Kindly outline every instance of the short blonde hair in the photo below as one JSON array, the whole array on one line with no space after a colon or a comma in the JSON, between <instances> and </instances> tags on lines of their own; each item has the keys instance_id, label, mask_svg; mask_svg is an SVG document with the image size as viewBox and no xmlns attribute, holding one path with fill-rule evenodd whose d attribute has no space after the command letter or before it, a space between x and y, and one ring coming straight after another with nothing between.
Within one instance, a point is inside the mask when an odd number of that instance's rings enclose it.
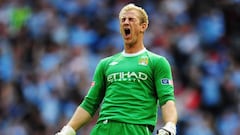
<instances>
[{"instance_id":1,"label":"short blonde hair","mask_svg":"<svg viewBox=\"0 0 240 135\"><path fill-rule=\"evenodd\" d=\"M131 3L126 5L121 9L121 10L119 14L119 19L121 19L121 16L124 11L135 10L139 12L140 16L140 17L139 20L140 18L140 23L146 23L148 26L149 23L148 16L145 10L141 7L134 5L136 4Z\"/></svg>"}]
</instances>

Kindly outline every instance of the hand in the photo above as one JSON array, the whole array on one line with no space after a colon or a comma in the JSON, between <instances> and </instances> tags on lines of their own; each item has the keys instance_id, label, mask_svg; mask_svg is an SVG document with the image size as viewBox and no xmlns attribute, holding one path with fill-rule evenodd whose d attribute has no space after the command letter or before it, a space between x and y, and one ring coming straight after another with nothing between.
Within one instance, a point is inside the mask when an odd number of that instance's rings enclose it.
<instances>
[{"instance_id":1,"label":"hand","mask_svg":"<svg viewBox=\"0 0 240 135\"><path fill-rule=\"evenodd\" d=\"M164 127L160 128L157 132L157 135L176 135L176 125L170 122L169 122L167 123L166 123Z\"/></svg>"},{"instance_id":2,"label":"hand","mask_svg":"<svg viewBox=\"0 0 240 135\"><path fill-rule=\"evenodd\" d=\"M167 131L163 129L159 129L157 132L157 135L171 135L170 132Z\"/></svg>"},{"instance_id":3,"label":"hand","mask_svg":"<svg viewBox=\"0 0 240 135\"><path fill-rule=\"evenodd\" d=\"M75 131L71 126L67 125L63 127L61 131L55 134L56 135L76 135L76 132Z\"/></svg>"}]
</instances>

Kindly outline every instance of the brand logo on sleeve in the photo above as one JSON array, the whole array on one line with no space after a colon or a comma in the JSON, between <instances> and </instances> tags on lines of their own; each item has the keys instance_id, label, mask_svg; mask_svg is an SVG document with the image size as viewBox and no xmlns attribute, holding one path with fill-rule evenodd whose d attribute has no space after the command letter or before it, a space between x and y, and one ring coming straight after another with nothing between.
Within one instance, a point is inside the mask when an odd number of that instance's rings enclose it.
<instances>
[{"instance_id":1,"label":"brand logo on sleeve","mask_svg":"<svg viewBox=\"0 0 240 135\"><path fill-rule=\"evenodd\" d=\"M112 65L110 66L118 64L118 62L112 62L108 65Z\"/></svg>"},{"instance_id":2,"label":"brand logo on sleeve","mask_svg":"<svg viewBox=\"0 0 240 135\"><path fill-rule=\"evenodd\" d=\"M91 83L91 87L93 87L95 85L95 81L92 81Z\"/></svg>"},{"instance_id":3,"label":"brand logo on sleeve","mask_svg":"<svg viewBox=\"0 0 240 135\"><path fill-rule=\"evenodd\" d=\"M161 84L164 85L173 85L173 80L171 80L167 78L163 78L162 80L161 78Z\"/></svg>"}]
</instances>

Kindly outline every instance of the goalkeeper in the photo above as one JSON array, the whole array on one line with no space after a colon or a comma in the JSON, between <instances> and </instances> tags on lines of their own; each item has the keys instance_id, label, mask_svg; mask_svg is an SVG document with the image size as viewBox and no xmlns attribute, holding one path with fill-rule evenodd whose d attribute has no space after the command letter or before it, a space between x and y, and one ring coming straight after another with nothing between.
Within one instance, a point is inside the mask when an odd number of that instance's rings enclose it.
<instances>
[{"instance_id":1,"label":"goalkeeper","mask_svg":"<svg viewBox=\"0 0 240 135\"><path fill-rule=\"evenodd\" d=\"M93 135L151 135L157 122L157 116L158 104L161 108L162 114L162 118L164 122L164 126L158 130L158 135L176 135L177 113L175 103L174 91L171 68L167 60L162 56L157 55L151 52L146 49L143 42L144 34L148 26L148 16L144 9L133 4L128 4L122 8L119 14L120 29L124 42L124 50L119 53L101 60L97 67L93 77L93 81L88 93L85 97L82 103L78 107L70 120L56 135L75 135L78 130L92 118L101 104L98 120L96 124L93 128L90 134Z\"/></svg>"}]
</instances>

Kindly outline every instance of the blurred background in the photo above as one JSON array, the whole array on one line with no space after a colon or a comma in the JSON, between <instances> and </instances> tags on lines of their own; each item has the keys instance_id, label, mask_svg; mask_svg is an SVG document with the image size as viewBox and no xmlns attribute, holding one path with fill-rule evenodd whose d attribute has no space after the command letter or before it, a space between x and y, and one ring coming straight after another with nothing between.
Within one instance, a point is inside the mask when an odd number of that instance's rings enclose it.
<instances>
[{"instance_id":1,"label":"blurred background","mask_svg":"<svg viewBox=\"0 0 240 135\"><path fill-rule=\"evenodd\" d=\"M0 135L51 135L60 130L69 119L86 94L90 85L91 79L96 66L100 59L121 51L124 47L119 30L118 13L124 4L132 2L145 8L149 16L150 24L144 40L147 49L166 57L172 66L177 106L179 112L178 135L240 135L240 0L149 0L141 1L119 0L0 0ZM97 115L93 120L79 131L78 135L87 135L96 121ZM160 110L159 119L156 129L162 126Z\"/></svg>"}]
</instances>

